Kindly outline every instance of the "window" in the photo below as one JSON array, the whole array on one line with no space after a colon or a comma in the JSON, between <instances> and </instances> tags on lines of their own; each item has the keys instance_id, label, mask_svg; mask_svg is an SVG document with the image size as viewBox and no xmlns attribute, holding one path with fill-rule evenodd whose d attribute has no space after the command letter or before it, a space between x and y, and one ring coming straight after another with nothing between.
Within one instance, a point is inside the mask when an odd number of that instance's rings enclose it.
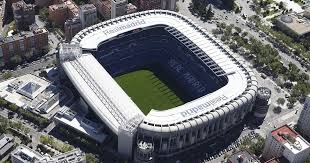
<instances>
[{"instance_id":1,"label":"window","mask_svg":"<svg viewBox=\"0 0 310 163\"><path fill-rule=\"evenodd\" d=\"M14 50L13 43L9 43L8 48L9 46L9 52L13 52Z\"/></svg>"}]
</instances>

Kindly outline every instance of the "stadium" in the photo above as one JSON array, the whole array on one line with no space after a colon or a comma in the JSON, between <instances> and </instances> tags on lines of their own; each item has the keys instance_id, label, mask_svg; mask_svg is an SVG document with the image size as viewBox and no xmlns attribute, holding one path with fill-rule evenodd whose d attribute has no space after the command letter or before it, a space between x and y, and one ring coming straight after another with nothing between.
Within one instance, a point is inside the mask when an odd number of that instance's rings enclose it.
<instances>
[{"instance_id":1,"label":"stadium","mask_svg":"<svg viewBox=\"0 0 310 163\"><path fill-rule=\"evenodd\" d=\"M211 140L215 137L224 133L237 124L252 110L257 90L257 81L252 71L224 45L203 29L185 17L175 12L160 10L152 10L128 15L103 22L80 31L72 40L70 44L62 44L59 51L59 60L64 71L82 97L98 116L118 137L118 149L119 153L138 162L154 162L158 158L170 157L194 148L200 144Z\"/></svg>"}]
</instances>

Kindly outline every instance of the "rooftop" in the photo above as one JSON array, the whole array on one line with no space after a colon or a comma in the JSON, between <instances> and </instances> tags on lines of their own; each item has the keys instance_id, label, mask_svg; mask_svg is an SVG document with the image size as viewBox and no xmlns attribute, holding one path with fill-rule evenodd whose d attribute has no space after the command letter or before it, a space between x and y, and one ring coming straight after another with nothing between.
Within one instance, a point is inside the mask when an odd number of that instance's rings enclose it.
<instances>
[{"instance_id":1,"label":"rooftop","mask_svg":"<svg viewBox=\"0 0 310 163\"><path fill-rule=\"evenodd\" d=\"M53 10L63 9L68 8L66 7L68 6L63 3L59 4L54 4L49 6L49 9L55 11Z\"/></svg>"},{"instance_id":2,"label":"rooftop","mask_svg":"<svg viewBox=\"0 0 310 163\"><path fill-rule=\"evenodd\" d=\"M287 27L288 28L295 32L296 34L300 36L306 34L310 32L310 20L304 17L302 17L298 15L295 13L290 13L288 14L279 16L278 18L277 16L277 20Z\"/></svg>"},{"instance_id":3,"label":"rooftop","mask_svg":"<svg viewBox=\"0 0 310 163\"><path fill-rule=\"evenodd\" d=\"M0 156L1 156L7 152L10 148L14 146L13 137L8 135L2 134L0 137Z\"/></svg>"},{"instance_id":4,"label":"rooftop","mask_svg":"<svg viewBox=\"0 0 310 163\"><path fill-rule=\"evenodd\" d=\"M102 125L91 121L85 118L81 115L72 109L77 108L78 108L82 110L80 104L79 106L77 102L75 102L70 108L65 106L61 108L61 109L55 117L54 117L57 121L69 126L88 136L96 141L101 143L105 140L107 136L102 130L103 130L103 126Z\"/></svg>"},{"instance_id":5,"label":"rooftop","mask_svg":"<svg viewBox=\"0 0 310 163\"><path fill-rule=\"evenodd\" d=\"M11 157L14 157L18 159L23 161L24 163L41 162L39 163L46 162L50 163L69 162L79 162L85 160L85 155L81 150L77 149L75 149L71 151L57 155L52 157L48 155L42 155L38 152L31 149L26 146L22 145L20 145L11 153Z\"/></svg>"},{"instance_id":6,"label":"rooftop","mask_svg":"<svg viewBox=\"0 0 310 163\"><path fill-rule=\"evenodd\" d=\"M96 7L92 4L84 4L86 5L81 5L80 8L82 10L87 10L85 11L90 10L96 10Z\"/></svg>"},{"instance_id":7,"label":"rooftop","mask_svg":"<svg viewBox=\"0 0 310 163\"><path fill-rule=\"evenodd\" d=\"M295 130L291 129L288 125L284 125L284 126L278 128L272 131L271 133L274 139L280 143L284 145L285 148L289 150L293 153L298 153L303 150L309 148L309 143L298 134Z\"/></svg>"},{"instance_id":8,"label":"rooftop","mask_svg":"<svg viewBox=\"0 0 310 163\"><path fill-rule=\"evenodd\" d=\"M63 94L61 90L57 87L53 85L48 81L44 79L37 76L31 74L27 74L22 76L4 81L0 83L0 97L1 97L10 102L15 104L20 107L31 110L35 112L40 113L42 109L48 110L46 116L56 105L57 107L58 102L67 96L67 94ZM56 101L53 99L59 99Z\"/></svg>"},{"instance_id":9,"label":"rooftop","mask_svg":"<svg viewBox=\"0 0 310 163\"><path fill-rule=\"evenodd\" d=\"M0 44L2 43L6 43L13 42L17 40L19 40L29 37L33 37L34 35L44 33L48 31L44 28L35 28L30 31L22 31L14 35L0 39Z\"/></svg>"},{"instance_id":10,"label":"rooftop","mask_svg":"<svg viewBox=\"0 0 310 163\"><path fill-rule=\"evenodd\" d=\"M285 125L276 129L271 132L272 136L279 142L283 143L287 141L291 138L295 139L299 134L288 126L289 125Z\"/></svg>"}]
</instances>

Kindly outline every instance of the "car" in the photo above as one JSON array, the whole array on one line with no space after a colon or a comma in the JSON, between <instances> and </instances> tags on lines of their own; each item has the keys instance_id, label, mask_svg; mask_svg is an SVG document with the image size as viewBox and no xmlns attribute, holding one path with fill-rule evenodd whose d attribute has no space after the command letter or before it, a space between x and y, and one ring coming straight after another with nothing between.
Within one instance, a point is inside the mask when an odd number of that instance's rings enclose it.
<instances>
[{"instance_id":1,"label":"car","mask_svg":"<svg viewBox=\"0 0 310 163\"><path fill-rule=\"evenodd\" d=\"M264 79L268 78L267 77L267 75L263 73L261 73L260 76Z\"/></svg>"}]
</instances>

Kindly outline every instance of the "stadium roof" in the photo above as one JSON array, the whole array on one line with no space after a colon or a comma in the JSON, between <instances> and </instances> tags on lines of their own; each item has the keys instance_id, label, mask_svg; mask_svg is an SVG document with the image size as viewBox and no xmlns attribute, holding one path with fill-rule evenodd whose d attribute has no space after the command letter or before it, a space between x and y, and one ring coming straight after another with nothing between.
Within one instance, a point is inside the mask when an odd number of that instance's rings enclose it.
<instances>
[{"instance_id":1,"label":"stadium roof","mask_svg":"<svg viewBox=\"0 0 310 163\"><path fill-rule=\"evenodd\" d=\"M230 50L215 38L207 33L206 31L185 17L174 12L159 10L152 10L128 15L97 24L81 31L72 39L71 43L79 46L86 50L96 50L101 42L130 30L161 24L176 28L200 48L225 71L228 78L228 84L220 89L214 92L175 108L163 111L152 110L145 118L140 110L122 89L118 85L114 80L96 59L90 54L85 54L71 58L66 55L67 59L63 61L63 66L67 74L87 102L114 132L117 133L120 126L137 122L135 121L128 123L127 121L136 117L144 118L144 121L139 127L147 128L158 126L176 124L176 123L199 117L202 114L212 111L217 112L218 116L223 115L225 110L215 110L215 109L228 103L233 103L233 99L243 103L247 97L239 98L246 91L248 84L248 80L257 81L251 71L245 67L240 65L244 63L231 54ZM114 105L113 109L109 109L108 105ZM253 88L255 93L257 88ZM226 110L231 109L227 106ZM161 131L165 133L170 131ZM249 94L246 96L254 96ZM236 103L232 105L240 105ZM76 54L70 54L76 56Z\"/></svg>"}]
</instances>

